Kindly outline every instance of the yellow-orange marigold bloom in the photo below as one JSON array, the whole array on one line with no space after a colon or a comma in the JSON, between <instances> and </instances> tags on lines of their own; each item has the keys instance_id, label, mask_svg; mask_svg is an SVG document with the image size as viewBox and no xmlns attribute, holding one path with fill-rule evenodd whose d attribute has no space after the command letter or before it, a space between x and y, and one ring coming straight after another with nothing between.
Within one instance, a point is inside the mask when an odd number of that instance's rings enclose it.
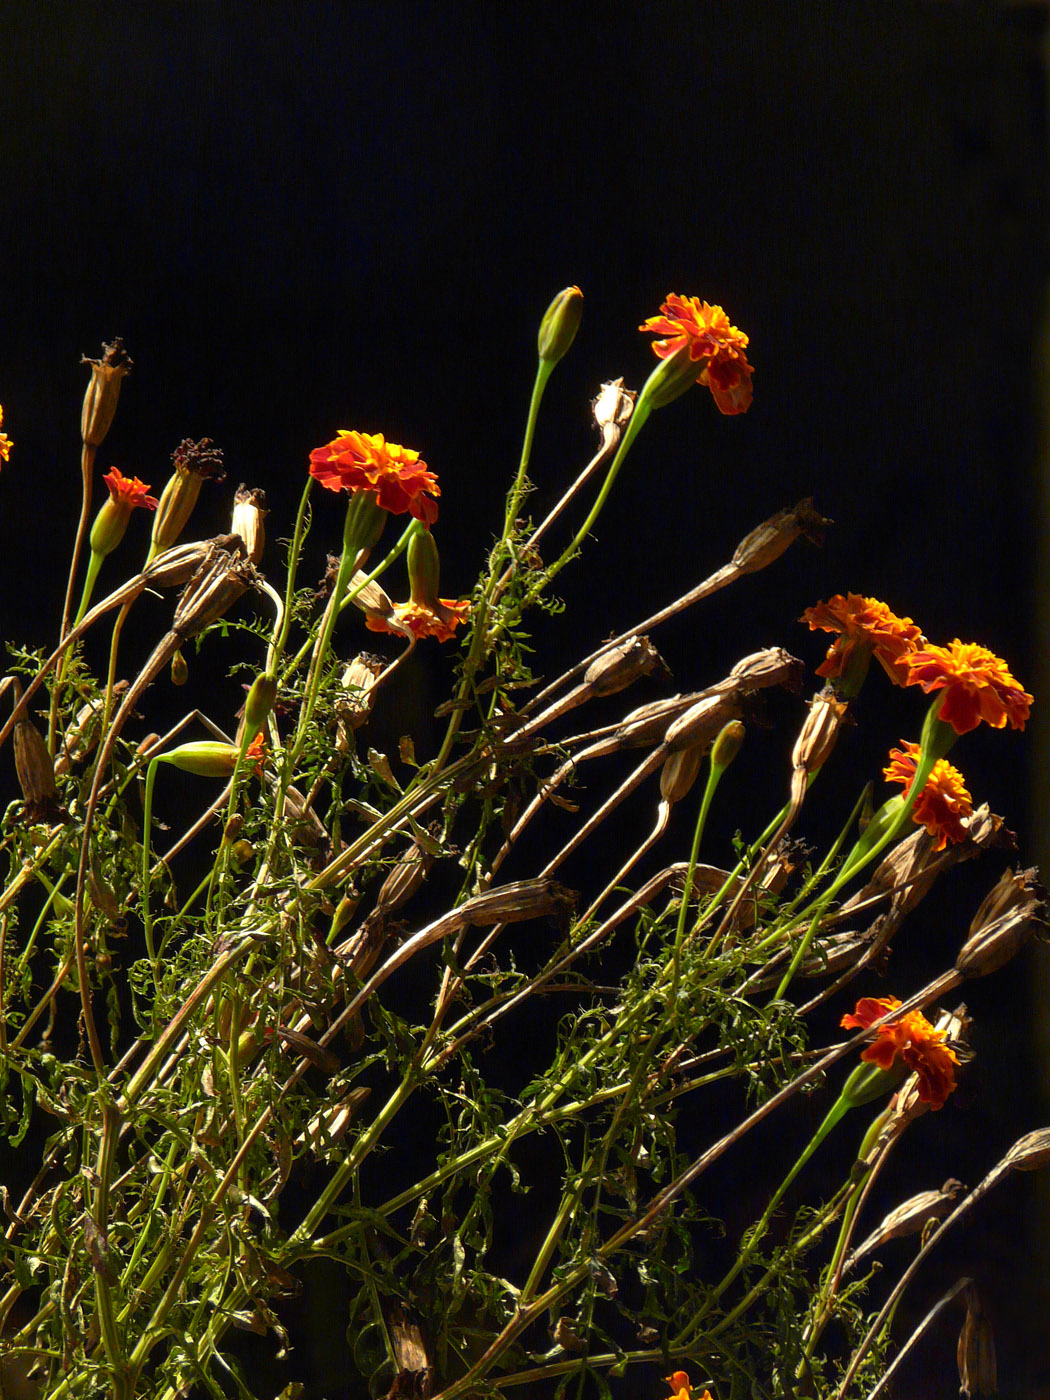
<instances>
[{"instance_id":1,"label":"yellow-orange marigold bloom","mask_svg":"<svg viewBox=\"0 0 1050 1400\"><path fill-rule=\"evenodd\" d=\"M693 1396L688 1374L681 1370L673 1372L671 1376L665 1378L666 1383L671 1387L673 1393L669 1400L712 1400L709 1390L705 1389L702 1395Z\"/></svg>"},{"instance_id":2,"label":"yellow-orange marigold bloom","mask_svg":"<svg viewBox=\"0 0 1050 1400\"><path fill-rule=\"evenodd\" d=\"M410 629L417 639L433 637L442 642L453 639L456 627L464 623L469 614L471 606L469 600L438 599L439 608L435 610L422 603L411 601L394 605L394 615L397 621ZM366 616L366 627L375 632L393 633L395 629L391 627L382 615L369 612Z\"/></svg>"},{"instance_id":3,"label":"yellow-orange marigold bloom","mask_svg":"<svg viewBox=\"0 0 1050 1400\"><path fill-rule=\"evenodd\" d=\"M880 1028L873 1042L861 1052L861 1059L889 1072L898 1057L917 1078L919 1098L933 1110L941 1109L956 1086L954 1071L959 1062L954 1050L947 1042L945 1033L936 1029L919 1011L912 1011ZM859 999L854 1012L843 1016L840 1024L845 1028L866 1029L902 1004L896 997Z\"/></svg>"},{"instance_id":4,"label":"yellow-orange marigold bloom","mask_svg":"<svg viewBox=\"0 0 1050 1400\"><path fill-rule=\"evenodd\" d=\"M351 430L339 430L337 439L310 452L310 474L331 491L374 491L379 506L392 514L410 513L429 527L436 519L438 512L436 501L428 498L440 496L437 476L431 473L417 451L385 440L382 434L369 434Z\"/></svg>"},{"instance_id":5,"label":"yellow-orange marigold bloom","mask_svg":"<svg viewBox=\"0 0 1050 1400\"><path fill-rule=\"evenodd\" d=\"M938 759L912 810L912 820L926 829L930 836L938 838L936 849L941 851L948 842L959 843L968 834L963 820L972 814L972 800L961 772L945 759ZM902 740L902 748L890 750L890 763L882 770L887 781L901 784L905 791L909 790L914 779L921 748L917 743Z\"/></svg>"},{"instance_id":6,"label":"yellow-orange marigold bloom","mask_svg":"<svg viewBox=\"0 0 1050 1400\"><path fill-rule=\"evenodd\" d=\"M638 329L660 336L651 346L658 358L665 359L688 346L689 359L698 364L697 382L709 388L717 406L723 414L732 415L746 412L753 400L751 376L754 370L744 354L750 338L732 324L723 309L696 298L669 294L660 309L661 314L647 319Z\"/></svg>"},{"instance_id":7,"label":"yellow-orange marigold bloom","mask_svg":"<svg viewBox=\"0 0 1050 1400\"><path fill-rule=\"evenodd\" d=\"M835 678L844 674L858 646L868 647L895 685L906 685L909 677L903 661L925 640L920 628L908 617L899 617L878 599L850 593L835 596L804 611L800 620L808 624L810 629L841 633L829 649L825 660L815 673L826 678Z\"/></svg>"},{"instance_id":8,"label":"yellow-orange marigold bloom","mask_svg":"<svg viewBox=\"0 0 1050 1400\"><path fill-rule=\"evenodd\" d=\"M5 433L0 432L0 461L7 462L10 458L10 453L14 444ZM0 426L2 426L3 420L3 408L0 404Z\"/></svg>"},{"instance_id":9,"label":"yellow-orange marigold bloom","mask_svg":"<svg viewBox=\"0 0 1050 1400\"><path fill-rule=\"evenodd\" d=\"M110 498L116 505L131 508L141 507L151 511L157 508L158 500L149 495L149 486L136 477L127 478L115 467L102 477L109 490Z\"/></svg>"},{"instance_id":10,"label":"yellow-orange marigold bloom","mask_svg":"<svg viewBox=\"0 0 1050 1400\"><path fill-rule=\"evenodd\" d=\"M982 720L994 728L1010 727L1023 730L1029 716L1033 699L1013 677L1004 661L985 647L955 639L946 647L927 644L906 658L907 685L919 685L925 693L942 690L944 694L937 715L960 735L975 729Z\"/></svg>"}]
</instances>

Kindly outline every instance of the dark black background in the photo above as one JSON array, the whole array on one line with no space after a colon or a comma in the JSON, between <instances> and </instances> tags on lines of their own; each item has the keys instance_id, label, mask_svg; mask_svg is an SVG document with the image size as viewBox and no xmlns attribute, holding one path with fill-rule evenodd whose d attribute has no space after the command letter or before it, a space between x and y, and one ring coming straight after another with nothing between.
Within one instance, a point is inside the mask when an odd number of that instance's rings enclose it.
<instances>
[{"instance_id":1,"label":"dark black background","mask_svg":"<svg viewBox=\"0 0 1050 1400\"><path fill-rule=\"evenodd\" d=\"M592 450L586 402L609 376L640 386L652 359L635 326L672 290L718 302L750 334L756 401L746 418L722 419L701 390L650 421L586 556L563 585L569 613L544 628L547 645L566 660L711 572L756 521L808 493L836 524L820 554L801 544L779 564L658 637L682 689L702 685L756 646L784 643L815 665L822 649L794 620L810 601L846 589L879 595L941 642L957 635L993 646L1037 695L1047 676L1037 626L1039 332L1047 264L1046 101L1040 55L1046 12L1038 5L794 2L524 5L445 4L6 4L0 58L0 396L16 451L0 478L0 634L41 644L55 632L78 499L79 354L120 333L137 362L99 461L162 486L171 449L184 436L210 435L225 449L231 477L268 491L273 537L289 530L309 449L351 426L416 446L442 479L441 544L445 592L466 591L496 522L525 419L538 317L557 288L577 282L586 294L583 330L552 384L532 466L541 508ZM1045 1117L1034 954L1022 970L972 994L984 1076L968 1110L952 1107L928 1130L946 1133L945 1170L973 1182L1015 1135ZM941 1273L975 1272L990 1295L999 1330L1004 1395L1047 1393L1045 1234L1029 1178L981 1216ZM958 749L973 792L1019 828L1026 861L1041 845L1042 804L1031 801L1037 737L978 733ZM914 716L885 687L868 700L842 761L860 784ZM953 1395L950 1327L898 1393ZM764 822L769 778L787 742L766 738L740 782ZM959 938L950 915L917 933L916 975L939 968ZM199 533L225 528L229 493L204 488ZM336 502L318 502L316 572L340 527ZM403 697L410 720L427 707Z\"/></svg>"}]
</instances>

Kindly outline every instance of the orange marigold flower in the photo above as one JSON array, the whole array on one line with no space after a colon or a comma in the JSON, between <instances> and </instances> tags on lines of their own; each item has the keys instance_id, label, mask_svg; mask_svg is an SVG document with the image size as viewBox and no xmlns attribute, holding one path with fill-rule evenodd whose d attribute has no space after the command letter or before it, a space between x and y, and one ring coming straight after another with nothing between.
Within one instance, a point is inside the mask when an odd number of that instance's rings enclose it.
<instances>
[{"instance_id":1,"label":"orange marigold flower","mask_svg":"<svg viewBox=\"0 0 1050 1400\"><path fill-rule=\"evenodd\" d=\"M157 508L158 500L149 495L149 486L136 477L126 478L115 466L111 471L104 475L103 479L109 490L111 502L119 506L124 506L130 509L140 507L151 511Z\"/></svg>"},{"instance_id":2,"label":"orange marigold flower","mask_svg":"<svg viewBox=\"0 0 1050 1400\"><path fill-rule=\"evenodd\" d=\"M938 759L912 810L912 820L926 829L930 836L938 838L936 849L943 850L948 842L957 843L966 838L967 830L963 820L972 814L972 800L961 772L944 759ZM887 781L901 784L905 791L909 790L914 779L921 748L917 743L902 740L902 748L890 750L890 763L882 770Z\"/></svg>"},{"instance_id":3,"label":"orange marigold flower","mask_svg":"<svg viewBox=\"0 0 1050 1400\"><path fill-rule=\"evenodd\" d=\"M705 1389L702 1395L693 1396L688 1374L681 1370L673 1372L671 1376L665 1378L666 1383L671 1387L673 1394L669 1400L712 1400L709 1390Z\"/></svg>"},{"instance_id":4,"label":"orange marigold flower","mask_svg":"<svg viewBox=\"0 0 1050 1400\"><path fill-rule=\"evenodd\" d=\"M975 728L982 720L994 728L1010 727L1022 730L1028 718L1033 699L1014 678L1003 660L980 644L964 643L955 638L947 647L926 644L906 659L907 685L919 685L926 694L943 689L944 694L937 716L961 735Z\"/></svg>"},{"instance_id":5,"label":"orange marigold flower","mask_svg":"<svg viewBox=\"0 0 1050 1400\"><path fill-rule=\"evenodd\" d=\"M717 406L723 414L732 415L746 412L753 400L751 377L753 370L746 357L745 350L749 342L748 336L732 325L723 309L696 298L669 294L661 306L659 316L648 318L638 329L664 337L653 342L653 349L658 358L665 359L688 346L689 359L699 365L696 382L709 388Z\"/></svg>"},{"instance_id":6,"label":"orange marigold flower","mask_svg":"<svg viewBox=\"0 0 1050 1400\"><path fill-rule=\"evenodd\" d=\"M908 683L904 660L925 640L919 627L908 617L899 617L878 599L850 593L834 596L827 601L805 610L800 620L808 624L810 630L822 630L842 634L828 650L825 660L815 673L826 678L840 677L846 671L857 648L863 646L869 649L895 684L904 685Z\"/></svg>"},{"instance_id":7,"label":"orange marigold flower","mask_svg":"<svg viewBox=\"0 0 1050 1400\"><path fill-rule=\"evenodd\" d=\"M253 767L255 772L261 776L266 758L266 745L264 732L260 730L250 742L245 752L244 763Z\"/></svg>"},{"instance_id":8,"label":"orange marigold flower","mask_svg":"<svg viewBox=\"0 0 1050 1400\"><path fill-rule=\"evenodd\" d=\"M898 1057L918 1077L918 1097L933 1110L941 1109L956 1086L954 1071L959 1062L943 1031L939 1031L918 1011L912 1011L880 1028L873 1042L861 1054L861 1059L889 1072ZM866 1029L902 1004L898 998L862 998L856 1005L855 1012L844 1015L840 1024L845 1028Z\"/></svg>"},{"instance_id":9,"label":"orange marigold flower","mask_svg":"<svg viewBox=\"0 0 1050 1400\"><path fill-rule=\"evenodd\" d=\"M309 472L323 486L332 491L350 491L365 490L375 492L379 506L392 514L409 513L429 526L436 520L438 512L436 501L427 498L440 496L437 476L431 473L416 451L385 440L382 434L369 434L351 430L340 430L335 440L310 452Z\"/></svg>"},{"instance_id":10,"label":"orange marigold flower","mask_svg":"<svg viewBox=\"0 0 1050 1400\"><path fill-rule=\"evenodd\" d=\"M11 450L14 444L5 433L0 432L0 461L9 461ZM3 420L3 408L0 404L0 426L2 426Z\"/></svg>"},{"instance_id":11,"label":"orange marigold flower","mask_svg":"<svg viewBox=\"0 0 1050 1400\"><path fill-rule=\"evenodd\" d=\"M470 611L470 600L438 599L439 607L436 611L424 604L411 601L394 605L394 614L397 621L410 629L417 639L434 637L442 642L454 639L455 629L465 621ZM370 612L366 616L366 627L371 631L393 633L393 629L382 615Z\"/></svg>"}]
</instances>

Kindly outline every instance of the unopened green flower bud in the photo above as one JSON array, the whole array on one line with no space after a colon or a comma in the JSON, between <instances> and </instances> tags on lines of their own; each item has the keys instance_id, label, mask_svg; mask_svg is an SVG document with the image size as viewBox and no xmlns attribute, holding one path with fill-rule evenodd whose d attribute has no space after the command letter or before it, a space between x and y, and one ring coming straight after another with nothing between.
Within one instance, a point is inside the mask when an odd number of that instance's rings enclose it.
<instances>
[{"instance_id":1,"label":"unopened green flower bud","mask_svg":"<svg viewBox=\"0 0 1050 1400\"><path fill-rule=\"evenodd\" d=\"M541 322L538 338L538 351L540 360L556 363L567 353L578 331L582 317L582 305L583 295L579 288L573 285L559 292L548 308Z\"/></svg>"},{"instance_id":2,"label":"unopened green flower bud","mask_svg":"<svg viewBox=\"0 0 1050 1400\"><path fill-rule=\"evenodd\" d=\"M254 853L254 845L246 839L241 839L233 843L230 849L231 858L239 866L245 865L252 857Z\"/></svg>"},{"instance_id":3,"label":"unopened green flower bud","mask_svg":"<svg viewBox=\"0 0 1050 1400\"><path fill-rule=\"evenodd\" d=\"M243 735L247 735L249 742L262 730L267 721L275 703L278 686L278 678L274 673L264 672L257 676L250 689L244 706Z\"/></svg>"},{"instance_id":4,"label":"unopened green flower bud","mask_svg":"<svg viewBox=\"0 0 1050 1400\"><path fill-rule=\"evenodd\" d=\"M666 358L661 359L650 375L642 391L641 399L647 402L650 408L657 409L668 405L689 391L695 384L702 367L690 357L690 347L685 345Z\"/></svg>"},{"instance_id":5,"label":"unopened green flower bud","mask_svg":"<svg viewBox=\"0 0 1050 1400\"><path fill-rule=\"evenodd\" d=\"M739 752L746 734L746 729L742 722L734 719L729 721L721 730L713 743L710 760L711 768L723 770L731 764Z\"/></svg>"},{"instance_id":6,"label":"unopened green flower bud","mask_svg":"<svg viewBox=\"0 0 1050 1400\"><path fill-rule=\"evenodd\" d=\"M871 1062L860 1062L852 1072L843 1087L839 1098L852 1107L857 1107L890 1093L899 1085L909 1072L907 1067L901 1060L896 1060L888 1071Z\"/></svg>"},{"instance_id":7,"label":"unopened green flower bud","mask_svg":"<svg viewBox=\"0 0 1050 1400\"><path fill-rule=\"evenodd\" d=\"M440 560L436 544L430 531L422 526L417 526L410 539L407 551L407 565L410 582L410 595L413 602L436 612L441 606L439 598Z\"/></svg>"},{"instance_id":8,"label":"unopened green flower bud","mask_svg":"<svg viewBox=\"0 0 1050 1400\"><path fill-rule=\"evenodd\" d=\"M163 754L157 755L157 760L168 763L183 771L205 777L226 777L232 774L236 765L238 750L236 746L218 741L199 741L184 744Z\"/></svg>"}]
</instances>

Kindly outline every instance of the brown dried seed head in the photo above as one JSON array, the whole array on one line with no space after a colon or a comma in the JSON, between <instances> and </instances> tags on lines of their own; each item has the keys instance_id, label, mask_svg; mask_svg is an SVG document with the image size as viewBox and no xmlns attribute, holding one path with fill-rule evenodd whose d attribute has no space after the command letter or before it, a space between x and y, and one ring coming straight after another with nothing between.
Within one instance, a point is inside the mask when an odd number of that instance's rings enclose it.
<instances>
[{"instance_id":1,"label":"brown dried seed head","mask_svg":"<svg viewBox=\"0 0 1050 1400\"><path fill-rule=\"evenodd\" d=\"M965 1290L966 1316L958 1339L957 1356L960 1384L960 1396L968 1400L989 1400L998 1395L997 1369L993 1330L977 1290L971 1280Z\"/></svg>"},{"instance_id":2,"label":"brown dried seed head","mask_svg":"<svg viewBox=\"0 0 1050 1400\"><path fill-rule=\"evenodd\" d=\"M1039 883L1034 868L1021 872L1007 870L982 903L971 925L969 935L956 960L956 969L966 977L978 977L993 972L1010 960L1026 943L1038 925L1045 925L1046 915L1045 892Z\"/></svg>"},{"instance_id":3,"label":"brown dried seed head","mask_svg":"<svg viewBox=\"0 0 1050 1400\"><path fill-rule=\"evenodd\" d=\"M739 573L747 573L760 570L772 563L803 533L812 543L822 543L824 529L830 522L813 509L812 498L806 498L791 509L778 512L753 530L741 541L734 553L732 563Z\"/></svg>"},{"instance_id":4,"label":"brown dried seed head","mask_svg":"<svg viewBox=\"0 0 1050 1400\"><path fill-rule=\"evenodd\" d=\"M424 881L434 860L418 846L414 844L391 870L380 889L377 899L377 909L383 913L391 913L406 903Z\"/></svg>"},{"instance_id":5,"label":"brown dried seed head","mask_svg":"<svg viewBox=\"0 0 1050 1400\"><path fill-rule=\"evenodd\" d=\"M660 776L660 791L662 801L669 805L675 804L683 799L691 789L699 773L704 753L703 747L693 747L671 753L662 766Z\"/></svg>"},{"instance_id":6,"label":"brown dried seed head","mask_svg":"<svg viewBox=\"0 0 1050 1400\"><path fill-rule=\"evenodd\" d=\"M250 561L259 565L265 545L265 518L267 514L265 492L256 488L248 488L242 483L235 494L230 529L231 533L239 535L243 541Z\"/></svg>"},{"instance_id":7,"label":"brown dried seed head","mask_svg":"<svg viewBox=\"0 0 1050 1400\"><path fill-rule=\"evenodd\" d=\"M1010 1169L1025 1171L1037 1170L1050 1164L1050 1127L1028 1133L1016 1142L1003 1159L1003 1164Z\"/></svg>"},{"instance_id":8,"label":"brown dried seed head","mask_svg":"<svg viewBox=\"0 0 1050 1400\"><path fill-rule=\"evenodd\" d=\"M853 1257L854 1261L890 1239L903 1237L921 1232L930 1221L943 1218L951 1209L954 1201L963 1187L957 1179L950 1178L940 1190L928 1190L915 1195L887 1214L877 1228L855 1251Z\"/></svg>"},{"instance_id":9,"label":"brown dried seed head","mask_svg":"<svg viewBox=\"0 0 1050 1400\"><path fill-rule=\"evenodd\" d=\"M636 392L623 388L623 377L602 384L600 391L592 405L594 418L603 435L608 435L614 430L622 428L629 420L632 414L637 396Z\"/></svg>"},{"instance_id":10,"label":"brown dried seed head","mask_svg":"<svg viewBox=\"0 0 1050 1400\"><path fill-rule=\"evenodd\" d=\"M25 804L25 815L30 824L52 819L58 813L57 792L53 763L43 736L28 719L22 718L13 729L13 746L16 771Z\"/></svg>"},{"instance_id":11,"label":"brown dried seed head","mask_svg":"<svg viewBox=\"0 0 1050 1400\"><path fill-rule=\"evenodd\" d=\"M730 679L740 683L744 689L760 689L778 685L782 685L795 692L799 691L805 671L805 664L782 648L777 647L763 650L746 656L736 663L730 672Z\"/></svg>"},{"instance_id":12,"label":"brown dried seed head","mask_svg":"<svg viewBox=\"0 0 1050 1400\"><path fill-rule=\"evenodd\" d=\"M636 636L605 652L593 662L584 674L584 684L590 687L593 696L602 696L614 694L630 685L640 676L649 674L658 667L666 667L660 655L646 636Z\"/></svg>"},{"instance_id":13,"label":"brown dried seed head","mask_svg":"<svg viewBox=\"0 0 1050 1400\"><path fill-rule=\"evenodd\" d=\"M171 630L183 638L192 637L225 614L244 593L256 578L254 568L243 556L243 542L236 536L225 536L211 542L208 555L197 575L187 585L176 606Z\"/></svg>"},{"instance_id":14,"label":"brown dried seed head","mask_svg":"<svg viewBox=\"0 0 1050 1400\"><path fill-rule=\"evenodd\" d=\"M792 768L807 775L817 772L823 766L833 749L848 711L848 701L841 699L828 689L819 694L811 701L808 715L793 749L792 758Z\"/></svg>"},{"instance_id":15,"label":"brown dried seed head","mask_svg":"<svg viewBox=\"0 0 1050 1400\"><path fill-rule=\"evenodd\" d=\"M347 699L340 707L342 715L351 729L355 730L363 725L370 715L375 703L374 687L385 666L383 659L369 653L361 653L348 664L341 679L341 685L348 693Z\"/></svg>"},{"instance_id":16,"label":"brown dried seed head","mask_svg":"<svg viewBox=\"0 0 1050 1400\"><path fill-rule=\"evenodd\" d=\"M693 705L670 724L663 741L672 752L691 747L704 747L712 742L722 728L729 720L739 718L741 711L738 696L729 693L706 696Z\"/></svg>"},{"instance_id":17,"label":"brown dried seed head","mask_svg":"<svg viewBox=\"0 0 1050 1400\"><path fill-rule=\"evenodd\" d=\"M127 354L119 337L112 342L103 345L101 357L96 361L83 356L80 362L91 366L91 375L83 403L81 431L83 444L96 447L102 443L111 425L117 407L122 379L129 373L133 363Z\"/></svg>"},{"instance_id":18,"label":"brown dried seed head","mask_svg":"<svg viewBox=\"0 0 1050 1400\"><path fill-rule=\"evenodd\" d=\"M502 923L522 922L530 919L563 915L574 907L577 897L575 892L551 879L537 878L512 883L487 890L469 899L455 911L465 923L481 927Z\"/></svg>"}]
</instances>

